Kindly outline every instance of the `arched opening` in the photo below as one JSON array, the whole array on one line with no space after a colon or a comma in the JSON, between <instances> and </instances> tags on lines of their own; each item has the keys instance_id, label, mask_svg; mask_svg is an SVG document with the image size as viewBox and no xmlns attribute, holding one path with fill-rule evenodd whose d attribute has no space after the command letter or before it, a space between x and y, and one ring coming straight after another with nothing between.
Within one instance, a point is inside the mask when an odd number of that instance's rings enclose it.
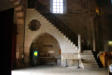
<instances>
[{"instance_id":1,"label":"arched opening","mask_svg":"<svg viewBox=\"0 0 112 75\"><path fill-rule=\"evenodd\" d=\"M59 46L58 41L52 36L46 33L45 33L41 35L32 42L30 49L30 61L31 65L45 65L48 64L46 65L51 64L56 65L60 65L61 61L61 50Z\"/></svg>"}]
</instances>

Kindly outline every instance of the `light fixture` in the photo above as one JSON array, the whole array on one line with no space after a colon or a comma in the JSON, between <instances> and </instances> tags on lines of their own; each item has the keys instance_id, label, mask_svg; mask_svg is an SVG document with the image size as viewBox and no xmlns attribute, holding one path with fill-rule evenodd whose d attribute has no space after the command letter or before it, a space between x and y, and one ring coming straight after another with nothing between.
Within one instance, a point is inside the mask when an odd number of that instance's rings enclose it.
<instances>
[{"instance_id":1,"label":"light fixture","mask_svg":"<svg viewBox=\"0 0 112 75\"><path fill-rule=\"evenodd\" d=\"M38 51L34 51L34 56L38 56Z\"/></svg>"},{"instance_id":2,"label":"light fixture","mask_svg":"<svg viewBox=\"0 0 112 75\"><path fill-rule=\"evenodd\" d=\"M99 16L99 12L100 14L99 8L96 8L96 12Z\"/></svg>"},{"instance_id":3,"label":"light fixture","mask_svg":"<svg viewBox=\"0 0 112 75\"><path fill-rule=\"evenodd\" d=\"M112 41L108 41L108 45L111 46L112 46Z\"/></svg>"}]
</instances>

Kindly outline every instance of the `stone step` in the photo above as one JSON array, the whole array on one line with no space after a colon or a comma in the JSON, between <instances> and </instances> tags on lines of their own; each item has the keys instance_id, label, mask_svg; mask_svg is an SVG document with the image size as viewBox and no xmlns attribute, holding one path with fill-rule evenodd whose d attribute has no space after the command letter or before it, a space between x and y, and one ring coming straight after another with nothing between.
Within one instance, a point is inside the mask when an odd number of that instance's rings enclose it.
<instances>
[{"instance_id":1,"label":"stone step","mask_svg":"<svg viewBox=\"0 0 112 75\"><path fill-rule=\"evenodd\" d=\"M56 27L54 26L56 25L54 25L47 19L42 15L37 11L39 15L41 15L41 19L47 21L49 23L51 24L49 25L53 26L51 27L55 29L53 30L58 30L55 32L58 32L63 36L66 41L67 39L68 44L69 42L71 46L74 50L78 50L77 49L74 43L65 35Z\"/></svg>"},{"instance_id":2,"label":"stone step","mask_svg":"<svg viewBox=\"0 0 112 75\"><path fill-rule=\"evenodd\" d=\"M83 63L85 69L90 69L88 68L92 69L95 68L99 68L97 64L91 64L93 63L87 64L88 63Z\"/></svg>"},{"instance_id":3,"label":"stone step","mask_svg":"<svg viewBox=\"0 0 112 75\"><path fill-rule=\"evenodd\" d=\"M87 51L89 50L85 51L84 50L81 54L82 63L83 63L85 69L94 69L99 68L97 63L95 59L91 50Z\"/></svg>"},{"instance_id":4,"label":"stone step","mask_svg":"<svg viewBox=\"0 0 112 75\"><path fill-rule=\"evenodd\" d=\"M81 53L81 55L93 55L93 53L89 53L83 52L85 53Z\"/></svg>"},{"instance_id":5,"label":"stone step","mask_svg":"<svg viewBox=\"0 0 112 75\"><path fill-rule=\"evenodd\" d=\"M82 59L82 62L87 63L96 63L96 61L94 60Z\"/></svg>"},{"instance_id":6,"label":"stone step","mask_svg":"<svg viewBox=\"0 0 112 75\"><path fill-rule=\"evenodd\" d=\"M92 50L85 50L83 51L81 52L83 53L92 53Z\"/></svg>"},{"instance_id":7,"label":"stone step","mask_svg":"<svg viewBox=\"0 0 112 75\"><path fill-rule=\"evenodd\" d=\"M95 62L87 62L81 61L85 64L88 64L99 65Z\"/></svg>"},{"instance_id":8,"label":"stone step","mask_svg":"<svg viewBox=\"0 0 112 75\"><path fill-rule=\"evenodd\" d=\"M82 61L87 62L96 63L96 61L93 55L81 55L81 57Z\"/></svg>"},{"instance_id":9,"label":"stone step","mask_svg":"<svg viewBox=\"0 0 112 75\"><path fill-rule=\"evenodd\" d=\"M93 55L81 55L82 58L87 59L95 59Z\"/></svg>"},{"instance_id":10,"label":"stone step","mask_svg":"<svg viewBox=\"0 0 112 75\"><path fill-rule=\"evenodd\" d=\"M88 59L84 58L86 59L82 58L81 57L82 61L94 62L96 62L96 60L94 59Z\"/></svg>"},{"instance_id":11,"label":"stone step","mask_svg":"<svg viewBox=\"0 0 112 75\"><path fill-rule=\"evenodd\" d=\"M96 60L92 60L82 59L82 62L89 63L97 63Z\"/></svg>"},{"instance_id":12,"label":"stone step","mask_svg":"<svg viewBox=\"0 0 112 75\"><path fill-rule=\"evenodd\" d=\"M62 59L66 60L66 59L70 61L71 60L78 60L79 59L78 54L78 49L76 45L65 35L63 35L65 34L61 31L54 25L45 17L36 10L34 9L28 9L27 11L27 15L26 19L27 17L26 21L28 19L30 22L30 19L33 19L31 18L39 20L41 24L40 31L39 33L41 34L42 33L48 33L57 39L60 45L61 51L61 53ZM62 66L64 62L65 61L62 61ZM26 34L30 35L29 34L28 31ZM36 34L37 35L35 32L33 35ZM72 63L71 61L70 65ZM36 15L31 15L34 14ZM36 37L31 37L34 38Z\"/></svg>"}]
</instances>

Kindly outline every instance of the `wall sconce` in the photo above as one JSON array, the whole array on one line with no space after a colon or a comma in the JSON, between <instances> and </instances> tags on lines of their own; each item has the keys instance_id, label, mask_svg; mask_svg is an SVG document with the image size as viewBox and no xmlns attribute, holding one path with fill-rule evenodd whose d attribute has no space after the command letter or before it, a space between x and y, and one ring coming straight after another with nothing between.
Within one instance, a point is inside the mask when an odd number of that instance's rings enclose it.
<instances>
[{"instance_id":1,"label":"wall sconce","mask_svg":"<svg viewBox=\"0 0 112 75\"><path fill-rule=\"evenodd\" d=\"M99 8L96 8L96 12L99 16L100 13Z\"/></svg>"},{"instance_id":2,"label":"wall sconce","mask_svg":"<svg viewBox=\"0 0 112 75\"><path fill-rule=\"evenodd\" d=\"M112 46L112 41L108 41L108 45L111 46Z\"/></svg>"}]
</instances>

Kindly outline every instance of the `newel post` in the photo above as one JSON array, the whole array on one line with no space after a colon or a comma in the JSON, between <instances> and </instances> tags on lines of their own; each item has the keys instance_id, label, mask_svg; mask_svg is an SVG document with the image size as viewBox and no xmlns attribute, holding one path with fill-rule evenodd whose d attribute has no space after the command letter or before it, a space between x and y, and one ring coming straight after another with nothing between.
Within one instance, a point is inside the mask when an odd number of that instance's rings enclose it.
<instances>
[{"instance_id":1,"label":"newel post","mask_svg":"<svg viewBox=\"0 0 112 75\"><path fill-rule=\"evenodd\" d=\"M81 51L81 36L82 35L78 34L78 46L79 54Z\"/></svg>"}]
</instances>

